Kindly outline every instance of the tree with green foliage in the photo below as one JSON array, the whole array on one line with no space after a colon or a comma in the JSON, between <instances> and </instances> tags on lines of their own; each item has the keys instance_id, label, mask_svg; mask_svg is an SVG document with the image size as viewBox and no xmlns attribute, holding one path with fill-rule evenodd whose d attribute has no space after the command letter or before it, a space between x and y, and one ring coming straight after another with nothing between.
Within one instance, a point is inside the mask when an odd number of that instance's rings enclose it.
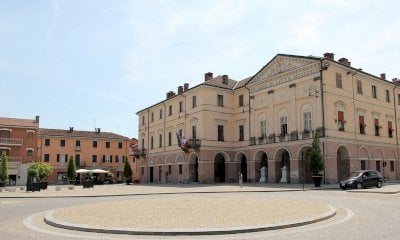
<instances>
[{"instance_id":1,"label":"tree with green foliage","mask_svg":"<svg viewBox=\"0 0 400 240\"><path fill-rule=\"evenodd\" d=\"M131 177L133 173L127 157L125 157L124 172L124 176L127 178Z\"/></svg>"},{"instance_id":2,"label":"tree with green foliage","mask_svg":"<svg viewBox=\"0 0 400 240\"><path fill-rule=\"evenodd\" d=\"M1 182L5 182L5 181L8 177L8 157L5 151L2 151L2 153L0 157L0 166L1 164L0 171L0 180Z\"/></svg>"},{"instance_id":3,"label":"tree with green foliage","mask_svg":"<svg viewBox=\"0 0 400 240\"><path fill-rule=\"evenodd\" d=\"M129 185L132 180L132 175L133 173L127 157L125 155L124 159L125 157L124 172L124 176L127 178L126 183Z\"/></svg>"},{"instance_id":4,"label":"tree with green foliage","mask_svg":"<svg viewBox=\"0 0 400 240\"><path fill-rule=\"evenodd\" d=\"M28 168L28 176L30 181L34 181L33 180L35 177L38 182L46 181L48 177L52 174L53 170L53 165L52 167L49 163L39 162L33 162Z\"/></svg>"},{"instance_id":5,"label":"tree with green foliage","mask_svg":"<svg viewBox=\"0 0 400 240\"><path fill-rule=\"evenodd\" d=\"M315 175L316 175L320 174L321 170L322 172L324 168L323 158L319 144L319 138L318 134L315 134L313 140L312 146L310 154L309 168L311 172Z\"/></svg>"},{"instance_id":6,"label":"tree with green foliage","mask_svg":"<svg viewBox=\"0 0 400 240\"><path fill-rule=\"evenodd\" d=\"M76 176L76 163L73 156L70 156L68 163L67 173L67 177L69 180L73 180Z\"/></svg>"}]
</instances>

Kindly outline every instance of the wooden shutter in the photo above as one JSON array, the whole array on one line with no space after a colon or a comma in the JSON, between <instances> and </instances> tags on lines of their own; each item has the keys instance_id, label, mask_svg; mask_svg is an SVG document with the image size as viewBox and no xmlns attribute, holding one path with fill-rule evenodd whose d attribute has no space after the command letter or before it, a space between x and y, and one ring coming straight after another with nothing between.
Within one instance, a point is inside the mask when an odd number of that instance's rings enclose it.
<instances>
[{"instance_id":1,"label":"wooden shutter","mask_svg":"<svg viewBox=\"0 0 400 240\"><path fill-rule=\"evenodd\" d=\"M344 121L344 113L342 111L338 111L338 120L340 121Z\"/></svg>"}]
</instances>

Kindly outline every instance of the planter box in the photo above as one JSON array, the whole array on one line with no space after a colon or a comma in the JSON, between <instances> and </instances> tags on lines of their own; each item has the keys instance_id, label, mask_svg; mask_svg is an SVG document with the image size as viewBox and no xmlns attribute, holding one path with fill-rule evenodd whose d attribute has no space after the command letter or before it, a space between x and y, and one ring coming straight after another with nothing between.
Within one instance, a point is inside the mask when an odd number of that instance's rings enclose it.
<instances>
[{"instance_id":1,"label":"planter box","mask_svg":"<svg viewBox=\"0 0 400 240\"><path fill-rule=\"evenodd\" d=\"M27 186L27 190L25 191L31 191L33 192L47 189L47 182L38 182L36 183L28 182L26 188Z\"/></svg>"}]
</instances>

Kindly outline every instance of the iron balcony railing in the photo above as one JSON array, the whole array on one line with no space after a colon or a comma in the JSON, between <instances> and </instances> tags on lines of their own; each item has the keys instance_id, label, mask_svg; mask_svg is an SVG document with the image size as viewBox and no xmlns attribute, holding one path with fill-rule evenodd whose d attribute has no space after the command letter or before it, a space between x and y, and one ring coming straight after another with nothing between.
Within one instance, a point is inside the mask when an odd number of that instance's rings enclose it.
<instances>
[{"instance_id":1,"label":"iron balcony railing","mask_svg":"<svg viewBox=\"0 0 400 240\"><path fill-rule=\"evenodd\" d=\"M314 134L318 134L319 137L323 137L325 136L325 132L323 128L319 128L311 132L307 131L299 132L295 131L285 134L280 133L278 134L271 134L269 135L256 138L257 137L251 137L249 140L249 145L256 145L269 144L283 142L312 139L314 135Z\"/></svg>"},{"instance_id":2,"label":"iron balcony railing","mask_svg":"<svg viewBox=\"0 0 400 240\"><path fill-rule=\"evenodd\" d=\"M21 138L0 138L0 144L3 145L10 145L19 146L23 145L23 139Z\"/></svg>"}]
</instances>

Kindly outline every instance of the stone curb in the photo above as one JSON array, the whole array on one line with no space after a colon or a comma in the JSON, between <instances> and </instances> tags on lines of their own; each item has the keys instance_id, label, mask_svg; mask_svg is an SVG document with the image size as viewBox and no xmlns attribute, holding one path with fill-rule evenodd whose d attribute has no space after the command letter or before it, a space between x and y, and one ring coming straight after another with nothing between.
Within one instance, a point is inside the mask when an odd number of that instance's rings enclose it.
<instances>
[{"instance_id":1,"label":"stone curb","mask_svg":"<svg viewBox=\"0 0 400 240\"><path fill-rule=\"evenodd\" d=\"M325 204L329 209L329 211L318 216L303 219L299 221L276 224L272 224L252 226L244 226L228 228L211 228L189 229L146 229L124 228L103 228L80 224L75 224L62 221L55 219L53 215L55 210L51 211L45 215L44 219L45 223L55 227L71 230L75 230L79 231L112 234L141 235L166 236L179 236L210 235L218 235L229 234L246 233L275 230L296 227L314 223L328 219L336 215L336 208Z\"/></svg>"}]
</instances>

